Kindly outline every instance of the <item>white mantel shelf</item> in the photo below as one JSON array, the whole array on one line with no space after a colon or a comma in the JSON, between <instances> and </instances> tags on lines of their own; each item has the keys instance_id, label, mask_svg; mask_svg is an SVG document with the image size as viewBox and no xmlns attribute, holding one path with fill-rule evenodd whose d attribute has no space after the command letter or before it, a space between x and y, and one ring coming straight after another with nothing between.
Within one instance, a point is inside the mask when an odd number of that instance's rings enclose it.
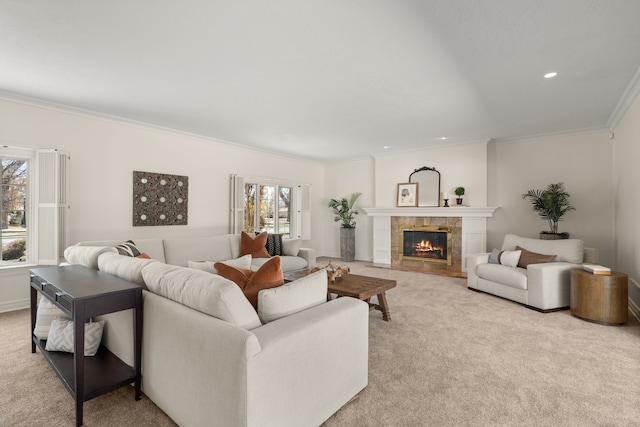
<instances>
[{"instance_id":1,"label":"white mantel shelf","mask_svg":"<svg viewBox=\"0 0 640 427\"><path fill-rule=\"evenodd\" d=\"M466 258L467 254L486 252L486 220L494 215L498 207L411 207L363 208L367 215L373 217L373 259L374 265L385 266L390 266L392 257L391 250L391 217L462 217L462 246L461 251L462 261L461 270L466 273Z\"/></svg>"},{"instance_id":2,"label":"white mantel shelf","mask_svg":"<svg viewBox=\"0 0 640 427\"><path fill-rule=\"evenodd\" d=\"M498 207L404 207L396 208L392 207L384 208L376 208L370 207L362 209L370 216L393 217L405 216L416 217L493 217L495 211Z\"/></svg>"}]
</instances>

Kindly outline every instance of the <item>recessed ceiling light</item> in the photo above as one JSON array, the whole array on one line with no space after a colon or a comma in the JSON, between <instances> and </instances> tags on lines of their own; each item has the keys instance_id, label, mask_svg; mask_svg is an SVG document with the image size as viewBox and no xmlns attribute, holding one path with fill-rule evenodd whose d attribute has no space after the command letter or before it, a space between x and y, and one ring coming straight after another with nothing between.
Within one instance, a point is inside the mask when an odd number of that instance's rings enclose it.
<instances>
[{"instance_id":1,"label":"recessed ceiling light","mask_svg":"<svg viewBox=\"0 0 640 427\"><path fill-rule=\"evenodd\" d=\"M545 73L544 78L548 79L551 78L558 76L557 75L559 74L556 72L550 72L546 74Z\"/></svg>"},{"instance_id":2,"label":"recessed ceiling light","mask_svg":"<svg viewBox=\"0 0 640 427\"><path fill-rule=\"evenodd\" d=\"M384 147L383 145L383 149L387 149L391 147L389 145L385 145Z\"/></svg>"},{"instance_id":3,"label":"recessed ceiling light","mask_svg":"<svg viewBox=\"0 0 640 427\"><path fill-rule=\"evenodd\" d=\"M447 140L448 138L448 136L442 136L438 138L441 140Z\"/></svg>"}]
</instances>

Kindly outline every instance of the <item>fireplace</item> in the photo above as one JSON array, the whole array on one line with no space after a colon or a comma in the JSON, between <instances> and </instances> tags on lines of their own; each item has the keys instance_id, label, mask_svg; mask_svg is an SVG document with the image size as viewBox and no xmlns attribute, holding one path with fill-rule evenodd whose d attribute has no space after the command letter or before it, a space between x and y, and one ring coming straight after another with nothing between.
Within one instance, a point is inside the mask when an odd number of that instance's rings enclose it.
<instances>
[{"instance_id":1,"label":"fireplace","mask_svg":"<svg viewBox=\"0 0 640 427\"><path fill-rule=\"evenodd\" d=\"M431 263L452 265L452 236L451 227L445 226L424 226L420 227L410 226L401 226L399 229L400 233L399 260L408 260L421 261L427 263Z\"/></svg>"}]
</instances>

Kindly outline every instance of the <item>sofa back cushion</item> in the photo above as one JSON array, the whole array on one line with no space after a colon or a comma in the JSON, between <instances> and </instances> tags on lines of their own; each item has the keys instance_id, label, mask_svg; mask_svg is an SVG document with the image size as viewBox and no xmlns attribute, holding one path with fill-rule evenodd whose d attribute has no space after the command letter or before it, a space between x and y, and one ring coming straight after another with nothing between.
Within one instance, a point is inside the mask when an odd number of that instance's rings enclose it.
<instances>
[{"instance_id":1,"label":"sofa back cushion","mask_svg":"<svg viewBox=\"0 0 640 427\"><path fill-rule=\"evenodd\" d=\"M137 284L147 289L142 275L142 269L146 266L152 263L159 263L159 261L152 259L139 258L126 256L111 252L103 253L98 259L98 266L101 271L108 273Z\"/></svg>"},{"instance_id":2,"label":"sofa back cushion","mask_svg":"<svg viewBox=\"0 0 640 427\"><path fill-rule=\"evenodd\" d=\"M151 263L142 269L142 275L149 291L204 313L248 330L261 326L260 320L255 310L235 283L220 276L211 274L203 271L159 263Z\"/></svg>"},{"instance_id":3,"label":"sofa back cushion","mask_svg":"<svg viewBox=\"0 0 640 427\"><path fill-rule=\"evenodd\" d=\"M107 246L115 248L115 246L119 245L129 240L133 241L136 247L141 253L146 253L151 258L164 263L165 261L163 240L159 238L147 238L143 239L134 238L130 239L122 239L114 240L116 239L95 241L86 241L77 243L75 246Z\"/></svg>"},{"instance_id":4,"label":"sofa back cushion","mask_svg":"<svg viewBox=\"0 0 640 427\"><path fill-rule=\"evenodd\" d=\"M322 269L309 275L277 287L259 291L258 300L258 315L263 323L267 323L293 314L321 304L327 302L327 295L328 283L326 270Z\"/></svg>"},{"instance_id":5,"label":"sofa back cushion","mask_svg":"<svg viewBox=\"0 0 640 427\"><path fill-rule=\"evenodd\" d=\"M64 258L68 263L73 265L77 264L94 269L98 269L98 259L101 254L109 252L114 254L117 253L115 246L106 246L102 245L98 246L86 246L74 245L67 247L64 251Z\"/></svg>"},{"instance_id":6,"label":"sofa back cushion","mask_svg":"<svg viewBox=\"0 0 640 427\"><path fill-rule=\"evenodd\" d=\"M584 244L582 240L576 239L542 240L538 239L526 238L511 234L507 234L504 239L502 250L506 250L513 251L518 246L532 252L547 255L556 255L558 261L574 263L578 264L583 262L584 252Z\"/></svg>"},{"instance_id":7,"label":"sofa back cushion","mask_svg":"<svg viewBox=\"0 0 640 427\"><path fill-rule=\"evenodd\" d=\"M229 235L221 235L219 236L198 237L184 238L174 238L164 239L164 247L166 263L168 264L187 267L189 261L217 261L235 258L231 253L229 241Z\"/></svg>"}]
</instances>

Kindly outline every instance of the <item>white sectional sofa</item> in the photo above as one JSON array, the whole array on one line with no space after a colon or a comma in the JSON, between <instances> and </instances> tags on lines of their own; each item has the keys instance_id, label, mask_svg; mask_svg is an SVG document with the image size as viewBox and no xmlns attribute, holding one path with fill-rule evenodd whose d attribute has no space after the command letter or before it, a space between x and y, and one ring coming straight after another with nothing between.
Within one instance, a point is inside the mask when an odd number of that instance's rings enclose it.
<instances>
[{"instance_id":1,"label":"white sectional sofa","mask_svg":"<svg viewBox=\"0 0 640 427\"><path fill-rule=\"evenodd\" d=\"M326 272L322 271L276 288L260 291L257 313L236 284L218 275L186 267L189 261L220 261L235 258L239 253L239 235L178 239L134 239L136 246L153 259L140 259L117 254L112 246L123 241L103 241L83 242L65 249L65 257L70 264L83 264L143 285L143 311L142 388L144 393L180 426L296 426L318 426L362 390L368 384L368 332L369 310L365 302L349 297L326 301ZM106 320L102 343L127 363L133 365L133 344L132 311L128 310L99 317ZM282 266L312 266L312 251L302 251L296 256L282 257Z\"/></svg>"},{"instance_id":2,"label":"white sectional sofa","mask_svg":"<svg viewBox=\"0 0 640 427\"><path fill-rule=\"evenodd\" d=\"M490 253L475 254L467 256L467 288L488 293L521 303L530 308L540 311L549 311L570 307L570 270L574 268L580 268L585 256L585 248L582 239L541 240L522 237L508 233L503 240L502 251L515 251L519 247L536 254L551 255L556 257L554 261L528 264L525 268L497 263L489 263ZM593 250L586 252L591 255Z\"/></svg>"}]
</instances>

